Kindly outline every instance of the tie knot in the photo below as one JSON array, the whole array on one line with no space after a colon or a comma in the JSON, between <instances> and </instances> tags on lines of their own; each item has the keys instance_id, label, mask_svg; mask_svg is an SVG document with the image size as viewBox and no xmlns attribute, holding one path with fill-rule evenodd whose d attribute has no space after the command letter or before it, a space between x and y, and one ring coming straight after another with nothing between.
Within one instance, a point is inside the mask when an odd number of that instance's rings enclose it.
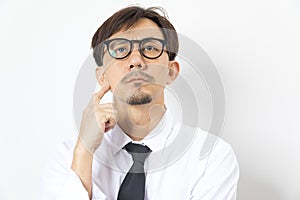
<instances>
[{"instance_id":1,"label":"tie knot","mask_svg":"<svg viewBox=\"0 0 300 200\"><path fill-rule=\"evenodd\" d=\"M127 152L131 154L134 162L136 162L136 161L144 163L145 160L151 152L151 149L148 147L143 145L137 144L130 142L124 147Z\"/></svg>"},{"instance_id":2,"label":"tie knot","mask_svg":"<svg viewBox=\"0 0 300 200\"><path fill-rule=\"evenodd\" d=\"M151 152L150 148L146 146L140 144L136 144L131 142L125 145L125 147L126 151L130 153L147 153Z\"/></svg>"}]
</instances>

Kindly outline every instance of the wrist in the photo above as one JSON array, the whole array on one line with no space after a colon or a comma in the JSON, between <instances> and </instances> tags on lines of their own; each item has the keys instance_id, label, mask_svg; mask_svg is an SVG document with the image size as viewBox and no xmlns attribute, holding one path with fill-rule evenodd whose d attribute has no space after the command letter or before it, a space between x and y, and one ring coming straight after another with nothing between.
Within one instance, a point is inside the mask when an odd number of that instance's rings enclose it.
<instances>
[{"instance_id":1,"label":"wrist","mask_svg":"<svg viewBox=\"0 0 300 200\"><path fill-rule=\"evenodd\" d=\"M73 169L81 179L84 183L85 182L90 179L92 166L93 159L93 155L87 150L81 142L79 138L78 140L73 153L73 158L72 162L71 169Z\"/></svg>"},{"instance_id":2,"label":"wrist","mask_svg":"<svg viewBox=\"0 0 300 200\"><path fill-rule=\"evenodd\" d=\"M92 158L93 156L94 150L92 153L90 149L86 147L86 146L79 137L75 146L73 154L74 156L78 156L82 157L83 156L89 158L89 157Z\"/></svg>"}]
</instances>

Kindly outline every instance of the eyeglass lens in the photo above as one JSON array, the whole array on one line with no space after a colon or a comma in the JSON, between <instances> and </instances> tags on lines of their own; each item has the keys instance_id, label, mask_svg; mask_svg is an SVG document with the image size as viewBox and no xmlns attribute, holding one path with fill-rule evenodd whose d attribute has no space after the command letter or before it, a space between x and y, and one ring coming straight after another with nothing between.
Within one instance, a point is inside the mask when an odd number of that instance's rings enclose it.
<instances>
[{"instance_id":1,"label":"eyeglass lens","mask_svg":"<svg viewBox=\"0 0 300 200\"><path fill-rule=\"evenodd\" d=\"M121 59L124 58L130 54L133 48L133 46L132 46L134 42L126 39L120 39L115 39L110 41L108 45L109 54L113 57L117 59ZM156 58L161 55L161 54L163 50L163 44L161 40L153 38L147 38L140 41L135 41L140 43L139 44L139 50L142 54L144 56L148 58Z\"/></svg>"}]
</instances>

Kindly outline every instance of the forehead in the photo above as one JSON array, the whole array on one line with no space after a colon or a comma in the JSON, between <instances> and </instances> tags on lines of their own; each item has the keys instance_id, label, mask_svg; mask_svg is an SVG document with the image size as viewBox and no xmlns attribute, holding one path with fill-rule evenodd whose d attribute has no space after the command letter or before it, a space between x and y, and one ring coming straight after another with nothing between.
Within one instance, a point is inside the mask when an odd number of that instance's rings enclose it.
<instances>
[{"instance_id":1,"label":"forehead","mask_svg":"<svg viewBox=\"0 0 300 200\"><path fill-rule=\"evenodd\" d=\"M141 39L151 37L162 39L164 39L164 37L161 29L156 23L151 20L146 18L142 18L132 27L131 27L127 30L122 29L118 32L112 35L109 39L118 38L137 39Z\"/></svg>"}]
</instances>

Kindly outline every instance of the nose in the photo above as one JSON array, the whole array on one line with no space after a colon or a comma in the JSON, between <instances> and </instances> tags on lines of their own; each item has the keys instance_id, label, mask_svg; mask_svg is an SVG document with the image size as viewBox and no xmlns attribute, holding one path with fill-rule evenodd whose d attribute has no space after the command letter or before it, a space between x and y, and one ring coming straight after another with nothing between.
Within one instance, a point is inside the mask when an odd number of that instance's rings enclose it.
<instances>
[{"instance_id":1,"label":"nose","mask_svg":"<svg viewBox=\"0 0 300 200\"><path fill-rule=\"evenodd\" d=\"M144 59L139 50L139 49L138 45L134 45L133 49L130 55L129 54L128 65L130 70L135 69L142 69L146 66L145 65Z\"/></svg>"}]
</instances>

